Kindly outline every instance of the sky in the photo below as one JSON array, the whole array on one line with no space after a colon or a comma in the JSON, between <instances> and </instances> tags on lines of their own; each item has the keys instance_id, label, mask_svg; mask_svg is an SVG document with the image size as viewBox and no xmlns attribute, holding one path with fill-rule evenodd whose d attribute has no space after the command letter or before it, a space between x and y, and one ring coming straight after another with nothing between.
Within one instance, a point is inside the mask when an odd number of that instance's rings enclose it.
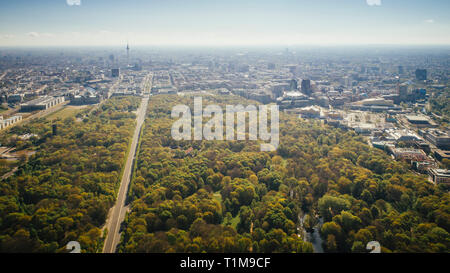
<instances>
[{"instance_id":1,"label":"sky","mask_svg":"<svg viewBox=\"0 0 450 273\"><path fill-rule=\"evenodd\" d=\"M361 45L373 44L400 45L450 45L450 0L444 0L119 0L0 0L0 46L115 46L129 43L134 46L155 45L233 46L238 45Z\"/></svg>"}]
</instances>

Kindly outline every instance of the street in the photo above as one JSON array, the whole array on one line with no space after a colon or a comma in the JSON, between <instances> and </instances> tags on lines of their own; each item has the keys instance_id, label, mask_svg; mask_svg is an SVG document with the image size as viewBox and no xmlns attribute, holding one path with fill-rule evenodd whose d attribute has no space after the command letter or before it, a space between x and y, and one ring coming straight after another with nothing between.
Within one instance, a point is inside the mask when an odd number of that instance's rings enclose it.
<instances>
[{"instance_id":1,"label":"street","mask_svg":"<svg viewBox=\"0 0 450 273\"><path fill-rule=\"evenodd\" d=\"M115 253L117 245L120 241L120 226L124 219L126 211L125 207L125 203L131 179L132 169L138 143L142 126L144 122L149 99L147 96L142 99L141 105L137 113L137 121L130 149L124 169L118 194L115 205L111 208L109 216L106 222L106 227L108 231L104 244L103 253Z\"/></svg>"}]
</instances>

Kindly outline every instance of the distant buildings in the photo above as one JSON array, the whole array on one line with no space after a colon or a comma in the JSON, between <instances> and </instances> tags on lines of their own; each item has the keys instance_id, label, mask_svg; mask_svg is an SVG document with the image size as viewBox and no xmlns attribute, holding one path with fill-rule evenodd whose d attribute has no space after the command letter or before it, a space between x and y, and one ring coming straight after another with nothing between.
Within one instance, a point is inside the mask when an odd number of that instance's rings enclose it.
<instances>
[{"instance_id":1,"label":"distant buildings","mask_svg":"<svg viewBox=\"0 0 450 273\"><path fill-rule=\"evenodd\" d=\"M426 81L427 79L427 70L425 69L417 69L415 72L416 80L421 81Z\"/></svg>"},{"instance_id":2,"label":"distant buildings","mask_svg":"<svg viewBox=\"0 0 450 273\"><path fill-rule=\"evenodd\" d=\"M41 110L46 110L64 102L65 101L64 97L58 97L44 96L37 99L21 104L21 108L20 111L23 112L31 112Z\"/></svg>"},{"instance_id":3,"label":"distant buildings","mask_svg":"<svg viewBox=\"0 0 450 273\"><path fill-rule=\"evenodd\" d=\"M118 68L114 68L112 69L111 70L111 77L116 78L120 76L120 69Z\"/></svg>"},{"instance_id":4,"label":"distant buildings","mask_svg":"<svg viewBox=\"0 0 450 273\"><path fill-rule=\"evenodd\" d=\"M434 150L434 156L435 156L437 160L442 161L443 159L447 159L450 160L450 151L446 151L438 149Z\"/></svg>"},{"instance_id":5,"label":"distant buildings","mask_svg":"<svg viewBox=\"0 0 450 273\"><path fill-rule=\"evenodd\" d=\"M22 94L12 94L7 97L7 102L11 104L19 103L22 102L24 95Z\"/></svg>"},{"instance_id":6,"label":"distant buildings","mask_svg":"<svg viewBox=\"0 0 450 273\"><path fill-rule=\"evenodd\" d=\"M264 104L270 103L272 100L271 96L268 94L263 92L257 93L256 92L248 94L248 99L254 100L260 102Z\"/></svg>"},{"instance_id":7,"label":"distant buildings","mask_svg":"<svg viewBox=\"0 0 450 273\"><path fill-rule=\"evenodd\" d=\"M70 95L70 104L73 105L88 105L100 103L102 100L101 96L92 94L92 93L87 92L79 95Z\"/></svg>"},{"instance_id":8,"label":"distant buildings","mask_svg":"<svg viewBox=\"0 0 450 273\"><path fill-rule=\"evenodd\" d=\"M257 101L261 103L265 104L269 103L273 101L270 92L264 91L266 90L257 89L251 90L239 89L235 89L231 92L234 94L245 98Z\"/></svg>"},{"instance_id":9,"label":"distant buildings","mask_svg":"<svg viewBox=\"0 0 450 273\"><path fill-rule=\"evenodd\" d=\"M369 111L378 112L397 111L401 111L402 109L401 107L395 106L393 101L392 100L388 100L384 98L369 98L371 99L367 99L349 104L350 109L354 110Z\"/></svg>"},{"instance_id":10,"label":"distant buildings","mask_svg":"<svg viewBox=\"0 0 450 273\"><path fill-rule=\"evenodd\" d=\"M281 97L277 99L277 103L280 107L280 109L298 108L303 107L310 106L315 104L314 100L311 98L302 93L293 91L291 92L285 92L282 97Z\"/></svg>"},{"instance_id":11,"label":"distant buildings","mask_svg":"<svg viewBox=\"0 0 450 273\"><path fill-rule=\"evenodd\" d=\"M394 94L384 95L382 97L388 100L392 100L395 104L399 104L403 102L414 102L427 99L426 98L427 93L426 89L416 89L410 90L409 86L407 83L403 83L398 86L398 94Z\"/></svg>"},{"instance_id":12,"label":"distant buildings","mask_svg":"<svg viewBox=\"0 0 450 273\"><path fill-rule=\"evenodd\" d=\"M356 132L356 133L364 135L368 135L372 133L373 131L377 130L375 124L367 123L359 123L350 127Z\"/></svg>"},{"instance_id":13,"label":"distant buildings","mask_svg":"<svg viewBox=\"0 0 450 273\"><path fill-rule=\"evenodd\" d=\"M140 96L140 94L138 94L134 91L124 90L120 91L117 91L111 94L111 97L115 97L132 96ZM176 94L176 92L174 91L172 92L162 93L160 90L159 94Z\"/></svg>"},{"instance_id":14,"label":"distant buildings","mask_svg":"<svg viewBox=\"0 0 450 273\"><path fill-rule=\"evenodd\" d=\"M408 94L408 85L406 84L402 84L398 86L398 103L403 102L401 101L406 101Z\"/></svg>"},{"instance_id":15,"label":"distant buildings","mask_svg":"<svg viewBox=\"0 0 450 273\"><path fill-rule=\"evenodd\" d=\"M304 79L303 81L302 79L301 86L301 90L304 94L308 95L308 96L312 94L312 92L311 81L308 79Z\"/></svg>"},{"instance_id":16,"label":"distant buildings","mask_svg":"<svg viewBox=\"0 0 450 273\"><path fill-rule=\"evenodd\" d=\"M381 106L392 107L394 106L393 101L384 99L382 98L373 98L369 99L366 99L359 102L361 105L369 107L372 106Z\"/></svg>"},{"instance_id":17,"label":"distant buildings","mask_svg":"<svg viewBox=\"0 0 450 273\"><path fill-rule=\"evenodd\" d=\"M406 115L405 117L410 124L417 127L427 127L431 126L431 123L429 118L425 116L413 115Z\"/></svg>"},{"instance_id":18,"label":"distant buildings","mask_svg":"<svg viewBox=\"0 0 450 273\"><path fill-rule=\"evenodd\" d=\"M225 88L220 88L219 90L218 88L218 93L221 95L230 95L231 93L230 91Z\"/></svg>"},{"instance_id":19,"label":"distant buildings","mask_svg":"<svg viewBox=\"0 0 450 273\"><path fill-rule=\"evenodd\" d=\"M309 107L300 108L298 112L302 118L320 118L321 116L321 112L322 112L320 108L316 106L307 106Z\"/></svg>"},{"instance_id":20,"label":"distant buildings","mask_svg":"<svg viewBox=\"0 0 450 273\"><path fill-rule=\"evenodd\" d=\"M424 151L418 149L402 148L392 148L391 151L394 156L396 160L400 160L405 161L408 163L419 162L428 161L430 160L427 156Z\"/></svg>"},{"instance_id":21,"label":"distant buildings","mask_svg":"<svg viewBox=\"0 0 450 273\"><path fill-rule=\"evenodd\" d=\"M281 83L275 83L270 85L270 86L272 90L272 98L275 99L276 99L282 96L285 91L287 91L291 90L292 84L292 82L285 82Z\"/></svg>"},{"instance_id":22,"label":"distant buildings","mask_svg":"<svg viewBox=\"0 0 450 273\"><path fill-rule=\"evenodd\" d=\"M429 130L424 134L425 139L435 146L440 149L446 150L450 150L450 136L445 132L438 130Z\"/></svg>"},{"instance_id":23,"label":"distant buildings","mask_svg":"<svg viewBox=\"0 0 450 273\"><path fill-rule=\"evenodd\" d=\"M387 129L388 137L388 138L392 140L397 144L398 144L402 143L407 145L412 146L418 141L421 141L420 137L413 132L414 131L406 130L399 130L389 129L388 131Z\"/></svg>"},{"instance_id":24,"label":"distant buildings","mask_svg":"<svg viewBox=\"0 0 450 273\"><path fill-rule=\"evenodd\" d=\"M289 90L292 91L296 91L298 88L298 83L296 79L292 79L290 82L290 86Z\"/></svg>"}]
</instances>

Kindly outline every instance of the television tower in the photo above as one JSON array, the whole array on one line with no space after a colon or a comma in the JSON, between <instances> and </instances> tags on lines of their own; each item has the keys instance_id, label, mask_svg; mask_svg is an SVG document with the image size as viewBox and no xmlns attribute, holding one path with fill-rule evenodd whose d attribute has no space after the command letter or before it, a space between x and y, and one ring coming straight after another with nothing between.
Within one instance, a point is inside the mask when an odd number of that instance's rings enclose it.
<instances>
[{"instance_id":1,"label":"television tower","mask_svg":"<svg viewBox=\"0 0 450 273\"><path fill-rule=\"evenodd\" d=\"M129 58L129 55L130 49L128 41L127 42L127 48L126 46L127 54L127 66L128 68L130 64L129 60L130 62Z\"/></svg>"}]
</instances>

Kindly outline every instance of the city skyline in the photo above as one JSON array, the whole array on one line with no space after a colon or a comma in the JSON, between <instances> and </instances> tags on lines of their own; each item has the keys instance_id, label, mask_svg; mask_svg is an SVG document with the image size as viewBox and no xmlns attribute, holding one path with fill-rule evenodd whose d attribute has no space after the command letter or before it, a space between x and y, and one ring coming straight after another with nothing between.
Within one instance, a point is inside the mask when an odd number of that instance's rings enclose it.
<instances>
[{"instance_id":1,"label":"city skyline","mask_svg":"<svg viewBox=\"0 0 450 273\"><path fill-rule=\"evenodd\" d=\"M31 46L112 46L123 45L128 40L132 46L159 45L209 46L262 45L357 45L377 44L398 45L450 45L450 21L447 14L450 6L449 2L440 0L426 1L415 0L411 1L398 0L384 1L379 0L309 1L293 1L289 0L277 1L238 1L234 0L228 1L181 1L177 0L161 1L151 1L57 0L33 1L20 0L3 3L0 13L0 47Z\"/></svg>"}]
</instances>

